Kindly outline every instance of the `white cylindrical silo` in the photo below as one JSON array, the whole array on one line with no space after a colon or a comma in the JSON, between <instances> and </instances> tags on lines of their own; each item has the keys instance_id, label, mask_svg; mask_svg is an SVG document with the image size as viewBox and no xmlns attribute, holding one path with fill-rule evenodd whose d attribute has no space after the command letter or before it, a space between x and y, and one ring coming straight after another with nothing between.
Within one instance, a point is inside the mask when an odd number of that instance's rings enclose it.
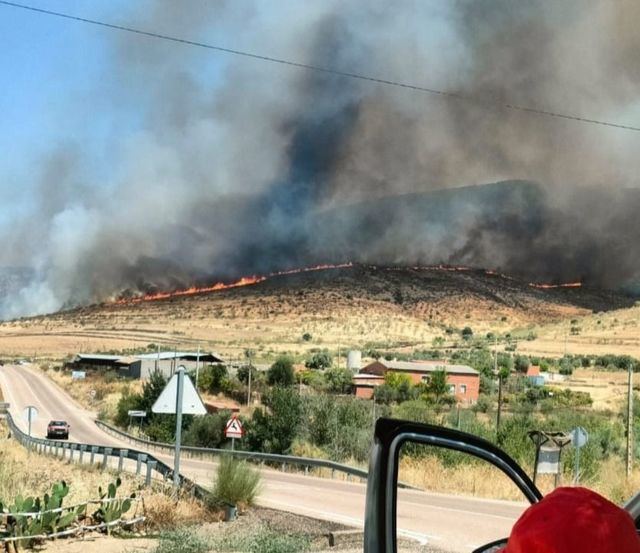
<instances>
[{"instance_id":1,"label":"white cylindrical silo","mask_svg":"<svg viewBox=\"0 0 640 553\"><path fill-rule=\"evenodd\" d=\"M348 352L347 361L347 368L353 370L359 370L361 367L361 360L362 358L361 351L357 350L352 350Z\"/></svg>"}]
</instances>

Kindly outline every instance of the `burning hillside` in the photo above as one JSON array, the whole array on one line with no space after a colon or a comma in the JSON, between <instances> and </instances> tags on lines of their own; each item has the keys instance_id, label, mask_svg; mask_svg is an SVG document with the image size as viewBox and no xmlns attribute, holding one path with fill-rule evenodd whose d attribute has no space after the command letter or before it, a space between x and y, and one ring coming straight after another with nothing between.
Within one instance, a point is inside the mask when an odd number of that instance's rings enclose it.
<instances>
[{"instance_id":1,"label":"burning hillside","mask_svg":"<svg viewBox=\"0 0 640 553\"><path fill-rule=\"evenodd\" d=\"M428 347L437 336L455 339L447 330L469 326L480 336L497 331L505 333L547 322L568 321L591 313L632 306L633 298L591 288L536 288L519 279L465 267L381 267L353 264L343 267L295 271L267 278L255 284L222 289L215 292L177 295L155 301L115 302L75 308L50 315L0 323L0 346L6 351L64 355L80 349L108 350L139 349L153 343L190 350L200 344L222 353L231 350L235 356L247 347L262 351L297 351L315 347L343 348L347 345L364 347L368 344L381 344L382 349L410 345L420 348ZM309 343L301 339L306 332L314 338Z\"/></svg>"},{"instance_id":2,"label":"burning hillside","mask_svg":"<svg viewBox=\"0 0 640 553\"><path fill-rule=\"evenodd\" d=\"M126 295L126 297L121 297L113 302L118 304L137 303L186 296L222 291L241 287L254 285L273 277L320 271L331 269L348 268L353 266L352 262L342 264L326 264L287 270L274 272L264 276L246 276L229 283L220 282L207 286L194 286L184 289L180 289L171 291L151 293L135 295Z\"/></svg>"},{"instance_id":3,"label":"burning hillside","mask_svg":"<svg viewBox=\"0 0 640 553\"><path fill-rule=\"evenodd\" d=\"M409 271L413 273L472 273L489 277L494 277L502 281L519 282L516 278L496 271L477 269L471 267L442 265L402 267L401 266L381 267L348 262L339 264L327 264L284 270L271 273L267 275L256 275L243 277L236 281L226 283L220 282L206 286L194 286L184 289L135 295L129 295L116 299L111 303L123 305L184 297L218 292L255 285L278 277L299 275L308 273L325 272L332 272L341 269L354 269L354 273L364 270L401 273ZM540 290L571 289L581 288L583 283L577 282L567 283L527 283L529 287Z\"/></svg>"}]
</instances>

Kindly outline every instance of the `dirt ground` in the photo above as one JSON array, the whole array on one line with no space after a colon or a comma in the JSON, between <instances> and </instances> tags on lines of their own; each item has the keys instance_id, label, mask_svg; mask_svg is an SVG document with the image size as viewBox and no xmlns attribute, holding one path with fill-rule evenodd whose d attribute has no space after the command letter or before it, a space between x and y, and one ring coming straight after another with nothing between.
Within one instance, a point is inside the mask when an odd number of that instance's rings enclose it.
<instances>
[{"instance_id":1,"label":"dirt ground","mask_svg":"<svg viewBox=\"0 0 640 553\"><path fill-rule=\"evenodd\" d=\"M346 526L274 510L255 507L234 521L203 524L196 527L197 533L208 539L220 539L228 535L248 535L265 528L284 534L303 534L310 538L310 551L316 553L338 552L343 553L362 553L361 537L356 542L329 547L328 532L351 529ZM158 539L151 537L109 537L101 535L90 535L81 540L62 540L46 544L39 550L48 553L133 553L153 551L157 547ZM398 550L402 553L441 553L442 550L403 539L398 541Z\"/></svg>"}]
</instances>

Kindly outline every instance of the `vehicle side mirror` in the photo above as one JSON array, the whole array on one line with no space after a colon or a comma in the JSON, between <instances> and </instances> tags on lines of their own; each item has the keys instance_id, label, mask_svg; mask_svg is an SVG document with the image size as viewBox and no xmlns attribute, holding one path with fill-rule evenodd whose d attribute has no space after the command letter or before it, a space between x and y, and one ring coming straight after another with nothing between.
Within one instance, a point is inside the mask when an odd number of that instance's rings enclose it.
<instances>
[{"instance_id":1,"label":"vehicle side mirror","mask_svg":"<svg viewBox=\"0 0 640 553\"><path fill-rule=\"evenodd\" d=\"M470 456L472 462L479 461L499 477L507 481L521 499L525 498L528 503L522 503L522 510L530 503L534 503L542 499L542 494L520 466L502 450L493 444L476 436L448 428L405 421L380 418L376 423L373 448L371 453L366 497L364 547L365 553L398 553L398 531L397 518L399 508L409 518L427 506L435 494L425 498L418 496L423 492L402 490L402 502L398 503L399 488L409 487L405 482L399 481L402 448L412 449L427 446L429 450L449 457L459 455ZM481 547L468 547L478 553L489 553L497 550L506 542L494 540ZM456 524L463 524L455 518L463 512L452 505L442 507L442 512ZM490 486L495 478L490 477ZM500 503L493 502L497 509Z\"/></svg>"}]
</instances>

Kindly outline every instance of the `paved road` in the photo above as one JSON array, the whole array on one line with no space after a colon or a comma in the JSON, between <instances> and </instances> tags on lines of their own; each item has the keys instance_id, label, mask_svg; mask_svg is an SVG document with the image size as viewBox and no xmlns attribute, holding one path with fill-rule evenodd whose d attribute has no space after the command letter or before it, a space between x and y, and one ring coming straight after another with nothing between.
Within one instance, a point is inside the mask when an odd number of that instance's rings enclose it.
<instances>
[{"instance_id":1,"label":"paved road","mask_svg":"<svg viewBox=\"0 0 640 553\"><path fill-rule=\"evenodd\" d=\"M447 551L468 552L479 545L509 534L512 525L525 507L521 504L404 490L400 490L398 507L399 515L398 526L404 535L413 537ZM0 366L0 384L6 401L10 403L14 420L26 430L21 418L21 410L28 405L35 405L39 410L39 417L32 429L34 435L45 436L47 422L52 419L65 419L71 426L71 440L93 444L120 447L131 447L99 429L94 423L95 415L80 406L65 392L38 370L29 366ZM362 484L263 470L263 489L259 500L262 505L313 517L358 526L363 526L365 486ZM182 459L181 469L188 476L206 487L213 480L213 464L209 461ZM171 456L155 455L172 465Z\"/></svg>"}]
</instances>

